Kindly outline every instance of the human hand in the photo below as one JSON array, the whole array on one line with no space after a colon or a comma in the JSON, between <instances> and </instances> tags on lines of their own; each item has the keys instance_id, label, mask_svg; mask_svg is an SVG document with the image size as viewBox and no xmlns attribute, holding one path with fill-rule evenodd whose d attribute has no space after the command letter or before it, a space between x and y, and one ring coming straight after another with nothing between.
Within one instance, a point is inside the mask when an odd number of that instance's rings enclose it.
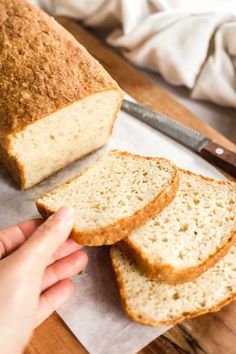
<instances>
[{"instance_id":1,"label":"human hand","mask_svg":"<svg viewBox=\"0 0 236 354\"><path fill-rule=\"evenodd\" d=\"M72 218L73 212L70 208L64 207L43 223L41 219L29 220L4 230L0 230L0 332L1 354L16 354L21 353L28 342L34 328L42 322L69 297L73 290L73 283L68 278L84 269L87 263L87 257L85 253L79 249L82 247L68 238L72 228Z\"/></svg>"}]
</instances>

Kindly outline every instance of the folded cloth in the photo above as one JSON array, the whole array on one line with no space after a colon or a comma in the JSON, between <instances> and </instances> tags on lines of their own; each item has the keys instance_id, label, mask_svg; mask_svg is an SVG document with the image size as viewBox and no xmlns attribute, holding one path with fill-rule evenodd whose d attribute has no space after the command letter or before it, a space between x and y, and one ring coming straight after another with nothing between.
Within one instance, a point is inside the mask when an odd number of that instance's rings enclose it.
<instances>
[{"instance_id":1,"label":"folded cloth","mask_svg":"<svg viewBox=\"0 0 236 354\"><path fill-rule=\"evenodd\" d=\"M107 41L112 45L121 49L125 57L138 66L150 69L159 73L170 83L174 85L186 85L191 91L191 96L196 99L209 100L223 106L236 107L236 0L191 0L78 0L39 0L41 6L54 15L66 15L82 21L85 25L95 27L106 27L110 32Z\"/></svg>"}]
</instances>

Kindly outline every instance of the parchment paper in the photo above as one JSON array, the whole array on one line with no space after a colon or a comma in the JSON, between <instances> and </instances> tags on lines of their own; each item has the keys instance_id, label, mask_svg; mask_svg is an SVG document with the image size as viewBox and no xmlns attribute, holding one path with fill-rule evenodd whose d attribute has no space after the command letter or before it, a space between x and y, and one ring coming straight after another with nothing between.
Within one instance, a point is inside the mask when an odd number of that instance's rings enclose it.
<instances>
[{"instance_id":1,"label":"parchment paper","mask_svg":"<svg viewBox=\"0 0 236 354\"><path fill-rule=\"evenodd\" d=\"M165 331L168 327L152 328L136 324L130 321L123 312L110 262L108 249L104 247L87 249L90 262L84 275L78 275L73 278L75 285L75 293L66 304L61 307L58 312L78 339L91 354L130 354L138 351ZM20 191L2 166L0 166L0 223L1 228L8 226L27 218L38 216L34 201L39 196L54 186L77 174L104 152L112 148L116 148L151 156L163 156L171 159L179 166L211 177L224 178L216 169L192 152L125 113L120 112L110 142L108 146L76 162L35 187L27 191Z\"/></svg>"}]
</instances>

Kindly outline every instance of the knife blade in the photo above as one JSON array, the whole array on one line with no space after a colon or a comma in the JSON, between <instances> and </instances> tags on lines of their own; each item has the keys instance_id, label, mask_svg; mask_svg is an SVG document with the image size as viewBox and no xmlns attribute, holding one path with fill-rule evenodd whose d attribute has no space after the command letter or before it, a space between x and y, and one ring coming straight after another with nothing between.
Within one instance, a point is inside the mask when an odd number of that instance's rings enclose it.
<instances>
[{"instance_id":1,"label":"knife blade","mask_svg":"<svg viewBox=\"0 0 236 354\"><path fill-rule=\"evenodd\" d=\"M216 143L206 137L198 132L178 122L159 112L153 111L139 104L127 100L123 100L121 108L122 110L131 115L155 129L184 145L200 155L207 160L229 173L236 178L236 153L235 153Z\"/></svg>"}]
</instances>

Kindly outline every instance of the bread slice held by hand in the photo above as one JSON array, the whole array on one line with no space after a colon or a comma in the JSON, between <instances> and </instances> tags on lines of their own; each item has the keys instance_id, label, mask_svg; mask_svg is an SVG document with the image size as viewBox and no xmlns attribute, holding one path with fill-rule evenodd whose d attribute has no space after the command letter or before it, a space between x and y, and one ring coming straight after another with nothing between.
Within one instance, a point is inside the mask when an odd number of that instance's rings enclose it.
<instances>
[{"instance_id":1,"label":"bread slice held by hand","mask_svg":"<svg viewBox=\"0 0 236 354\"><path fill-rule=\"evenodd\" d=\"M177 167L170 161L162 158L144 157L120 151L112 151L98 160L90 167L76 177L59 186L48 193L39 198L36 203L39 212L44 216L48 216L56 211L63 205L71 206L74 210L74 225L72 233L72 238L79 243L83 245L95 246L107 244L112 244L127 236L131 231L140 226L163 209L175 196L178 186L179 173Z\"/></svg>"},{"instance_id":2,"label":"bread slice held by hand","mask_svg":"<svg viewBox=\"0 0 236 354\"><path fill-rule=\"evenodd\" d=\"M111 255L113 267L115 272L124 309L129 317L133 320L143 324L152 326L173 325L187 318L198 316L205 313L217 311L236 297L236 267L235 263L236 255L236 245L233 246L227 255L220 260L216 265L203 274L195 281L177 285L171 285L151 280L142 273L138 268L136 263L124 252L116 245L111 247Z\"/></svg>"},{"instance_id":3,"label":"bread slice held by hand","mask_svg":"<svg viewBox=\"0 0 236 354\"><path fill-rule=\"evenodd\" d=\"M172 284L176 284L194 280L205 271L216 263L230 248L236 242L236 184L232 182L215 180L188 172L180 169L180 184L176 196L169 205L151 220L141 227L131 233L128 238L122 241L120 246L127 251L133 256L141 269L152 279L161 281Z\"/></svg>"}]
</instances>

